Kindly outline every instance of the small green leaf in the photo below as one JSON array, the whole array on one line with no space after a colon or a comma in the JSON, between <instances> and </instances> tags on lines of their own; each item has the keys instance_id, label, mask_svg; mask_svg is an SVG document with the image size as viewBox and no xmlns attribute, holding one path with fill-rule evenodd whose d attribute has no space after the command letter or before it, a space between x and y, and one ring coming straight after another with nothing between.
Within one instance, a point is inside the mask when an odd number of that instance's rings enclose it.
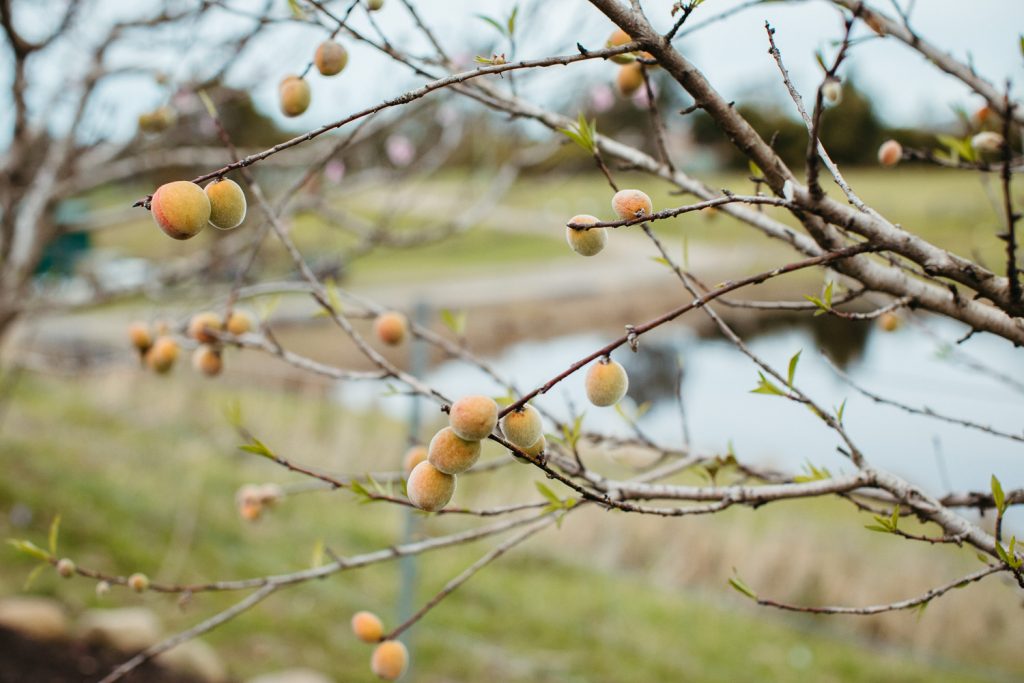
<instances>
[{"instance_id":1,"label":"small green leaf","mask_svg":"<svg viewBox=\"0 0 1024 683\"><path fill-rule=\"evenodd\" d=\"M785 396L785 392L766 378L762 372L759 372L759 383L757 387L749 392L752 393L757 393L761 394Z\"/></svg>"},{"instance_id":2,"label":"small green leaf","mask_svg":"<svg viewBox=\"0 0 1024 683\"><path fill-rule=\"evenodd\" d=\"M14 547L18 551L38 559L45 561L49 561L52 556L48 553L30 541L19 539L8 539L8 543Z\"/></svg>"},{"instance_id":3,"label":"small green leaf","mask_svg":"<svg viewBox=\"0 0 1024 683\"><path fill-rule=\"evenodd\" d=\"M792 392L795 374L797 366L802 350L800 350L790 359L788 367L787 380L787 385Z\"/></svg>"},{"instance_id":4,"label":"small green leaf","mask_svg":"<svg viewBox=\"0 0 1024 683\"><path fill-rule=\"evenodd\" d=\"M666 258L662 257L650 257L652 261L666 266L670 268L673 266Z\"/></svg>"},{"instance_id":5,"label":"small green leaf","mask_svg":"<svg viewBox=\"0 0 1024 683\"><path fill-rule=\"evenodd\" d=\"M197 94L204 106L208 114L212 118L218 118L218 112L215 103L203 89L200 89Z\"/></svg>"},{"instance_id":6,"label":"small green leaf","mask_svg":"<svg viewBox=\"0 0 1024 683\"><path fill-rule=\"evenodd\" d=\"M728 580L730 585L737 591L755 601L759 600L757 594L738 576L734 576Z\"/></svg>"},{"instance_id":7,"label":"small green leaf","mask_svg":"<svg viewBox=\"0 0 1024 683\"><path fill-rule=\"evenodd\" d=\"M1005 494L998 478L993 474L991 478L991 487L993 498L997 511L1001 514L1005 512L1006 507Z\"/></svg>"},{"instance_id":8,"label":"small green leaf","mask_svg":"<svg viewBox=\"0 0 1024 683\"><path fill-rule=\"evenodd\" d=\"M460 337L465 333L466 326L468 315L466 311L453 311L450 309L442 309L440 315L443 323L455 334Z\"/></svg>"},{"instance_id":9,"label":"small green leaf","mask_svg":"<svg viewBox=\"0 0 1024 683\"><path fill-rule=\"evenodd\" d=\"M764 177L762 172L759 166L751 160L752 161L748 161L748 168L752 177L759 179Z\"/></svg>"},{"instance_id":10,"label":"small green leaf","mask_svg":"<svg viewBox=\"0 0 1024 683\"><path fill-rule=\"evenodd\" d=\"M302 20L306 18L305 12L304 11L297 0L288 0L288 5L293 15L297 19Z\"/></svg>"},{"instance_id":11,"label":"small green leaf","mask_svg":"<svg viewBox=\"0 0 1024 683\"><path fill-rule=\"evenodd\" d=\"M349 489L355 494L367 500L371 500L371 494L358 480L352 480L349 484Z\"/></svg>"},{"instance_id":12,"label":"small green leaf","mask_svg":"<svg viewBox=\"0 0 1024 683\"><path fill-rule=\"evenodd\" d=\"M514 35L516 26L516 21L519 9L518 5L514 6L510 15L507 22L507 26L508 34L510 37Z\"/></svg>"},{"instance_id":13,"label":"small green leaf","mask_svg":"<svg viewBox=\"0 0 1024 683\"><path fill-rule=\"evenodd\" d=\"M243 451L259 455L271 459L276 459L277 457L269 448L258 439L253 438L251 443L239 446L239 449Z\"/></svg>"},{"instance_id":14,"label":"small green leaf","mask_svg":"<svg viewBox=\"0 0 1024 683\"><path fill-rule=\"evenodd\" d=\"M541 482L535 482L535 485L538 491L553 505L560 509L562 506L562 501L551 489Z\"/></svg>"},{"instance_id":15,"label":"small green leaf","mask_svg":"<svg viewBox=\"0 0 1024 683\"><path fill-rule=\"evenodd\" d=\"M48 548L51 555L56 555L57 551L58 539L61 515L57 514L53 519L49 528L48 539Z\"/></svg>"},{"instance_id":16,"label":"small green leaf","mask_svg":"<svg viewBox=\"0 0 1024 683\"><path fill-rule=\"evenodd\" d=\"M311 567L316 568L323 566L325 554L325 544L322 539L318 539L315 543L313 547L311 559Z\"/></svg>"},{"instance_id":17,"label":"small green leaf","mask_svg":"<svg viewBox=\"0 0 1024 683\"><path fill-rule=\"evenodd\" d=\"M883 533L890 533L893 531L886 527L880 525L872 524L870 525L865 525L864 529L866 529Z\"/></svg>"},{"instance_id":18,"label":"small green leaf","mask_svg":"<svg viewBox=\"0 0 1024 683\"><path fill-rule=\"evenodd\" d=\"M840 405L836 410L836 416L839 423L841 425L843 424L843 420L847 399L844 399Z\"/></svg>"},{"instance_id":19,"label":"small green leaf","mask_svg":"<svg viewBox=\"0 0 1024 683\"><path fill-rule=\"evenodd\" d=\"M45 563L40 563L32 569L26 578L24 584L23 582L22 590L26 592L30 590L31 587L39 576L49 565Z\"/></svg>"},{"instance_id":20,"label":"small green leaf","mask_svg":"<svg viewBox=\"0 0 1024 683\"><path fill-rule=\"evenodd\" d=\"M277 308L280 302L280 295L275 295L267 300L260 302L258 313L259 319L264 322L270 319L271 316Z\"/></svg>"},{"instance_id":21,"label":"small green leaf","mask_svg":"<svg viewBox=\"0 0 1024 683\"><path fill-rule=\"evenodd\" d=\"M224 414L230 426L237 428L241 427L243 422L241 404L238 398L228 399L224 407Z\"/></svg>"}]
</instances>

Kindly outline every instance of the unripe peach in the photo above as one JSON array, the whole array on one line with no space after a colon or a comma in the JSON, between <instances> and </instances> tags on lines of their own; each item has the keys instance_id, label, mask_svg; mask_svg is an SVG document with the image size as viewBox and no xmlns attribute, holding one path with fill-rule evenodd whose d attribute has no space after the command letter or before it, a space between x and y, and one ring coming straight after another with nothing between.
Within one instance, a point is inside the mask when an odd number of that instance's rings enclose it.
<instances>
[{"instance_id":1,"label":"unripe peach","mask_svg":"<svg viewBox=\"0 0 1024 683\"><path fill-rule=\"evenodd\" d=\"M231 312L226 325L227 331L235 336L239 336L248 332L252 329L252 316L246 311L236 309Z\"/></svg>"},{"instance_id":2,"label":"unripe peach","mask_svg":"<svg viewBox=\"0 0 1024 683\"><path fill-rule=\"evenodd\" d=\"M408 324L404 314L392 311L383 313L377 316L373 326L374 332L380 341L389 345L396 345L400 343L404 340L407 333Z\"/></svg>"},{"instance_id":3,"label":"unripe peach","mask_svg":"<svg viewBox=\"0 0 1024 683\"><path fill-rule=\"evenodd\" d=\"M625 220L634 219L643 216L650 216L653 212L653 206L650 197L642 191L634 189L625 189L617 192L613 197L611 204L613 210L618 217Z\"/></svg>"},{"instance_id":4,"label":"unripe peach","mask_svg":"<svg viewBox=\"0 0 1024 683\"><path fill-rule=\"evenodd\" d=\"M366 0L367 9L370 11L379 11L383 6L385 0Z\"/></svg>"},{"instance_id":5,"label":"unripe peach","mask_svg":"<svg viewBox=\"0 0 1024 683\"><path fill-rule=\"evenodd\" d=\"M332 40L327 40L320 44L315 52L314 63L321 74L327 76L332 76L341 72L347 64L348 58L347 50L340 44Z\"/></svg>"},{"instance_id":6,"label":"unripe peach","mask_svg":"<svg viewBox=\"0 0 1024 683\"><path fill-rule=\"evenodd\" d=\"M221 353L212 346L203 344L197 347L193 353L192 358L193 369L207 376L212 377L220 374L223 368L223 364Z\"/></svg>"},{"instance_id":7,"label":"unripe peach","mask_svg":"<svg viewBox=\"0 0 1024 683\"><path fill-rule=\"evenodd\" d=\"M379 642L384 633L383 624L379 617L373 613L368 611L359 611L352 616L351 623L352 629L357 638L364 642L371 643Z\"/></svg>"},{"instance_id":8,"label":"unripe peach","mask_svg":"<svg viewBox=\"0 0 1024 683\"><path fill-rule=\"evenodd\" d=\"M287 75L279 85L279 96L281 112L289 117L295 117L304 113L308 108L311 101L311 91L308 82L296 75Z\"/></svg>"},{"instance_id":9,"label":"unripe peach","mask_svg":"<svg viewBox=\"0 0 1024 683\"><path fill-rule=\"evenodd\" d=\"M371 668L374 674L384 680L393 681L398 679L405 673L408 663L408 652L405 646L399 641L386 641L379 644L373 652L371 660Z\"/></svg>"},{"instance_id":10,"label":"unripe peach","mask_svg":"<svg viewBox=\"0 0 1024 683\"><path fill-rule=\"evenodd\" d=\"M606 47L615 47L629 43L633 40L626 32L621 29L616 29L609 37L606 43ZM621 65L628 64L634 61L634 53L624 53L610 57L611 61Z\"/></svg>"},{"instance_id":11,"label":"unripe peach","mask_svg":"<svg viewBox=\"0 0 1024 683\"><path fill-rule=\"evenodd\" d=\"M211 208L209 198L198 185L189 181L175 181L160 186L153 195L150 204L151 212L155 222L168 236L180 240L190 239L203 230L210 218Z\"/></svg>"},{"instance_id":12,"label":"unripe peach","mask_svg":"<svg viewBox=\"0 0 1024 683\"><path fill-rule=\"evenodd\" d=\"M157 338L144 357L147 364L151 369L160 374L165 374L172 368L177 358L179 349L178 344L173 338L165 336Z\"/></svg>"},{"instance_id":13,"label":"unripe peach","mask_svg":"<svg viewBox=\"0 0 1024 683\"><path fill-rule=\"evenodd\" d=\"M527 454L531 459L526 458L521 456L514 451L509 451L517 461L524 463L530 463L532 458L535 459L545 451L546 447L546 438L542 435L534 444L527 448L520 449Z\"/></svg>"},{"instance_id":14,"label":"unripe peach","mask_svg":"<svg viewBox=\"0 0 1024 683\"><path fill-rule=\"evenodd\" d=\"M202 343L213 343L217 341L214 333L221 331L222 327L222 319L218 314L211 311L205 311L195 314L189 321L187 332L188 336Z\"/></svg>"},{"instance_id":15,"label":"unripe peach","mask_svg":"<svg viewBox=\"0 0 1024 683\"><path fill-rule=\"evenodd\" d=\"M76 568L75 564L70 558L61 558L56 565L56 570L59 575L64 578L70 578L75 574Z\"/></svg>"},{"instance_id":16,"label":"unripe peach","mask_svg":"<svg viewBox=\"0 0 1024 683\"><path fill-rule=\"evenodd\" d=\"M1004 143L1004 139L1002 135L998 133L990 131L985 131L974 135L971 139L971 145L977 152L997 152L1001 150Z\"/></svg>"},{"instance_id":17,"label":"unripe peach","mask_svg":"<svg viewBox=\"0 0 1024 683\"><path fill-rule=\"evenodd\" d=\"M449 419L451 428L458 437L470 441L479 441L488 437L496 427L498 420L498 407L494 400L486 396L478 395L472 395L461 398L453 403L449 412Z\"/></svg>"},{"instance_id":18,"label":"unripe peach","mask_svg":"<svg viewBox=\"0 0 1024 683\"><path fill-rule=\"evenodd\" d=\"M521 408L506 414L502 420L502 431L508 441L520 448L528 448L535 444L542 435L543 425L540 413L532 406L528 404Z\"/></svg>"},{"instance_id":19,"label":"unripe peach","mask_svg":"<svg viewBox=\"0 0 1024 683\"><path fill-rule=\"evenodd\" d=\"M456 477L440 471L429 462L422 462L415 466L409 476L406 486L408 497L415 506L426 511L435 511L444 507L451 500L456 488Z\"/></svg>"},{"instance_id":20,"label":"unripe peach","mask_svg":"<svg viewBox=\"0 0 1024 683\"><path fill-rule=\"evenodd\" d=\"M636 93L644 84L642 72L642 67L640 63L635 62L621 66L615 82L620 93L625 97L629 97Z\"/></svg>"},{"instance_id":21,"label":"unripe peach","mask_svg":"<svg viewBox=\"0 0 1024 683\"><path fill-rule=\"evenodd\" d=\"M245 195L241 187L235 181L228 179L214 180L205 187L205 192L209 199L211 207L209 222L213 227L223 230L235 228L243 222L246 216L247 204Z\"/></svg>"},{"instance_id":22,"label":"unripe peach","mask_svg":"<svg viewBox=\"0 0 1024 683\"><path fill-rule=\"evenodd\" d=\"M892 332L898 329L902 322L899 316L891 312L887 312L878 317L878 325L883 331Z\"/></svg>"},{"instance_id":23,"label":"unripe peach","mask_svg":"<svg viewBox=\"0 0 1024 683\"><path fill-rule=\"evenodd\" d=\"M127 582L128 585L134 592L141 593L145 591L149 588L149 579L144 573L135 573L128 577Z\"/></svg>"},{"instance_id":24,"label":"unripe peach","mask_svg":"<svg viewBox=\"0 0 1024 683\"><path fill-rule=\"evenodd\" d=\"M475 440L466 440L459 437L451 427L445 427L435 434L428 447L428 462L440 471L446 474L458 474L464 472L474 465L479 458L481 450L480 442Z\"/></svg>"},{"instance_id":25,"label":"unripe peach","mask_svg":"<svg viewBox=\"0 0 1024 683\"><path fill-rule=\"evenodd\" d=\"M566 240L570 247L577 253L584 256L593 256L602 251L607 243L607 230L603 228L595 228L587 230L582 230L566 227ZM579 224L592 224L600 222L598 218L591 215L576 215L568 222Z\"/></svg>"},{"instance_id":26,"label":"unripe peach","mask_svg":"<svg viewBox=\"0 0 1024 683\"><path fill-rule=\"evenodd\" d=\"M413 469L420 463L426 461L428 456L428 452L426 447L422 445L415 445L408 449L403 459L403 470L407 479Z\"/></svg>"},{"instance_id":27,"label":"unripe peach","mask_svg":"<svg viewBox=\"0 0 1024 683\"><path fill-rule=\"evenodd\" d=\"M585 387L588 399L595 406L604 407L613 405L624 397L628 389L628 377L622 365L609 359L604 359L591 365L585 379Z\"/></svg>"},{"instance_id":28,"label":"unripe peach","mask_svg":"<svg viewBox=\"0 0 1024 683\"><path fill-rule=\"evenodd\" d=\"M143 323L137 322L131 324L128 329L130 339L133 346L143 354L152 346L153 339L149 327Z\"/></svg>"},{"instance_id":29,"label":"unripe peach","mask_svg":"<svg viewBox=\"0 0 1024 683\"><path fill-rule=\"evenodd\" d=\"M902 146L898 141L890 139L886 141L879 147L878 154L878 159L880 164L887 167L891 167L896 165L901 161L903 152Z\"/></svg>"},{"instance_id":30,"label":"unripe peach","mask_svg":"<svg viewBox=\"0 0 1024 683\"><path fill-rule=\"evenodd\" d=\"M174 109L168 106L163 106L151 111L140 114L138 118L138 128L145 133L158 133L168 129L177 121L177 115Z\"/></svg>"}]
</instances>

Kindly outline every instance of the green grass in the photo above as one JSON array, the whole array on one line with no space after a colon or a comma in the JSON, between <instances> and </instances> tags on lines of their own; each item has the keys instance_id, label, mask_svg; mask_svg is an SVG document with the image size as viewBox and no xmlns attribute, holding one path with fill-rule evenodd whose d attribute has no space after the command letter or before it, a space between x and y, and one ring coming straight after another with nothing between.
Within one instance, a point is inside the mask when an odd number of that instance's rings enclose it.
<instances>
[{"instance_id":1,"label":"green grass","mask_svg":"<svg viewBox=\"0 0 1024 683\"><path fill-rule=\"evenodd\" d=\"M382 505L359 505L348 492L297 494L256 524L244 524L236 515L232 495L244 481L295 481L271 462L237 451L238 440L220 413L228 400L239 397L246 420L271 447L299 461L345 472L388 468L402 453L404 426L377 415L346 412L320 398L230 387L181 376L166 379L130 373L69 383L29 376L20 383L0 429L4 473L0 481L0 510L21 503L34 513L28 528L12 528L9 514L0 517L0 535L26 537L43 544L51 516L62 513L61 551L83 565L123 574L141 570L163 580L211 580L289 571L309 566L314 545L322 539L337 554L348 555L388 546L398 541L404 513ZM645 546L632 570L611 572L571 548L574 536L610 523L609 513L584 509L531 544L508 555L451 596L413 631L415 681L722 681L847 681L966 682L992 680L972 664L934 664L899 649L879 647L826 620L791 618L751 607L737 596L667 585L651 574L670 547ZM374 609L393 625L399 575L395 564L383 564L290 589L208 636L240 677L285 666L310 666L345 681L369 681L367 648L348 632L347 619L358 609ZM182 629L240 596L200 594L182 611L171 597L152 594L135 596L118 589L100 601L86 579L63 581L47 570L31 590L60 596L75 612L88 606L145 604L159 611L169 629ZM486 550L494 541L423 556L417 563L420 602ZM531 488L527 467L461 481L461 495L483 502ZM730 515L703 529L727 542L725 529L741 526L785 542L785 532L753 513ZM7 548L0 563L0 594L17 593L33 564ZM809 519L832 534L838 508L812 505L797 509L782 519ZM436 534L473 523L446 518L421 521L421 533ZM679 563L701 561L686 554Z\"/></svg>"}]
</instances>

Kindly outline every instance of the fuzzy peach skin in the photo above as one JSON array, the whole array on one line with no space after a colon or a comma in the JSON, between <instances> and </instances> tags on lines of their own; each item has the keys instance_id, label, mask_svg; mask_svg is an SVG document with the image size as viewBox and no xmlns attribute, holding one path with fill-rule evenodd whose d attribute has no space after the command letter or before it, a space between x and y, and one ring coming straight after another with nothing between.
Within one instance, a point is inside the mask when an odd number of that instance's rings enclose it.
<instances>
[{"instance_id":1,"label":"fuzzy peach skin","mask_svg":"<svg viewBox=\"0 0 1024 683\"><path fill-rule=\"evenodd\" d=\"M628 376L622 365L614 361L609 360L605 362L599 361L591 365L586 375L585 382L586 393L591 403L596 406L605 407L613 405L624 397L628 389Z\"/></svg>"},{"instance_id":2,"label":"fuzzy peach skin","mask_svg":"<svg viewBox=\"0 0 1024 683\"><path fill-rule=\"evenodd\" d=\"M449 419L450 425L455 434L462 439L470 441L479 441L488 437L496 427L498 420L498 407L494 400L486 396L478 395L472 395L461 398L453 403L449 412Z\"/></svg>"},{"instance_id":3,"label":"fuzzy peach skin","mask_svg":"<svg viewBox=\"0 0 1024 683\"><path fill-rule=\"evenodd\" d=\"M480 441L461 439L451 427L445 427L435 434L428 447L428 462L441 472L451 475L462 473L474 465L479 458L481 451Z\"/></svg>"},{"instance_id":4,"label":"fuzzy peach skin","mask_svg":"<svg viewBox=\"0 0 1024 683\"><path fill-rule=\"evenodd\" d=\"M150 204L151 212L155 222L166 235L178 240L185 240L193 237L203 230L210 218L211 208L209 199L204 191L197 185L189 181L175 181L160 186L153 195Z\"/></svg>"},{"instance_id":5,"label":"fuzzy peach skin","mask_svg":"<svg viewBox=\"0 0 1024 683\"><path fill-rule=\"evenodd\" d=\"M314 56L314 63L321 74L325 76L332 76L341 72L347 64L348 58L347 50L340 44L332 40L327 40L320 44L317 49Z\"/></svg>"},{"instance_id":6,"label":"fuzzy peach skin","mask_svg":"<svg viewBox=\"0 0 1024 683\"><path fill-rule=\"evenodd\" d=\"M636 62L620 67L616 80L616 84L619 91L624 97L629 97L636 93L643 85L642 67L639 63Z\"/></svg>"},{"instance_id":7,"label":"fuzzy peach skin","mask_svg":"<svg viewBox=\"0 0 1024 683\"><path fill-rule=\"evenodd\" d=\"M241 187L235 182L229 179L224 179L209 183L204 190L210 201L211 211L209 222L213 227L223 230L228 230L236 227L244 221L247 209L247 203L245 195Z\"/></svg>"},{"instance_id":8,"label":"fuzzy peach skin","mask_svg":"<svg viewBox=\"0 0 1024 683\"><path fill-rule=\"evenodd\" d=\"M406 485L407 493L410 500L416 507L426 511L437 511L449 503L456 489L456 477L439 471L429 462L421 462L411 472Z\"/></svg>"},{"instance_id":9,"label":"fuzzy peach skin","mask_svg":"<svg viewBox=\"0 0 1024 683\"><path fill-rule=\"evenodd\" d=\"M162 336L157 338L147 352L145 356L145 360L147 364L151 369L160 374L165 374L172 368L177 358L179 350L178 343L171 337Z\"/></svg>"},{"instance_id":10,"label":"fuzzy peach skin","mask_svg":"<svg viewBox=\"0 0 1024 683\"><path fill-rule=\"evenodd\" d=\"M245 311L236 309L232 311L228 319L226 326L227 331L236 336L239 336L248 332L252 329L252 315Z\"/></svg>"},{"instance_id":11,"label":"fuzzy peach skin","mask_svg":"<svg viewBox=\"0 0 1024 683\"><path fill-rule=\"evenodd\" d=\"M129 337L133 346L141 352L147 351L152 345L153 340L151 332L149 328L146 324L139 322L131 324L128 329Z\"/></svg>"},{"instance_id":12,"label":"fuzzy peach skin","mask_svg":"<svg viewBox=\"0 0 1024 683\"><path fill-rule=\"evenodd\" d=\"M296 75L287 75L281 82L279 86L279 96L281 112L289 117L295 117L304 113L308 108L311 101L311 91L308 82Z\"/></svg>"},{"instance_id":13,"label":"fuzzy peach skin","mask_svg":"<svg viewBox=\"0 0 1024 683\"><path fill-rule=\"evenodd\" d=\"M202 343L213 343L217 340L213 333L221 331L223 326L222 320L220 316L212 311L205 311L196 314L190 319L187 330L188 336Z\"/></svg>"},{"instance_id":14,"label":"fuzzy peach skin","mask_svg":"<svg viewBox=\"0 0 1024 683\"><path fill-rule=\"evenodd\" d=\"M501 422L503 432L507 440L520 448L527 449L537 442L542 435L543 426L540 414L533 406L528 404L522 408L506 414Z\"/></svg>"},{"instance_id":15,"label":"fuzzy peach skin","mask_svg":"<svg viewBox=\"0 0 1024 683\"><path fill-rule=\"evenodd\" d=\"M384 632L382 621L376 614L368 611L359 611L352 616L351 623L352 629L357 638L364 642L369 643L379 642Z\"/></svg>"},{"instance_id":16,"label":"fuzzy peach skin","mask_svg":"<svg viewBox=\"0 0 1024 683\"><path fill-rule=\"evenodd\" d=\"M418 464L427 460L428 454L427 447L422 445L414 445L407 450L403 458L403 471L407 479L412 471Z\"/></svg>"},{"instance_id":17,"label":"fuzzy peach skin","mask_svg":"<svg viewBox=\"0 0 1024 683\"><path fill-rule=\"evenodd\" d=\"M194 369L209 377L217 376L222 372L223 366L223 361L220 352L208 345L203 344L197 347L193 353L192 358L192 364Z\"/></svg>"},{"instance_id":18,"label":"fuzzy peach skin","mask_svg":"<svg viewBox=\"0 0 1024 683\"><path fill-rule=\"evenodd\" d=\"M527 448L522 448L523 451L532 458L536 458L546 450L546 438L542 435L533 445ZM527 465L531 460L521 456L514 451L510 451L511 455L518 461Z\"/></svg>"},{"instance_id":19,"label":"fuzzy peach skin","mask_svg":"<svg viewBox=\"0 0 1024 683\"><path fill-rule=\"evenodd\" d=\"M566 240L572 250L583 256L593 256L601 252L606 245L608 237L606 228L594 228L587 230L582 230L566 227ZM569 223L587 225L600 222L598 218L591 215L576 215L571 218Z\"/></svg>"},{"instance_id":20,"label":"fuzzy peach skin","mask_svg":"<svg viewBox=\"0 0 1024 683\"><path fill-rule=\"evenodd\" d=\"M890 139L882 143L878 151L878 159L880 164L887 167L891 167L896 165L901 161L903 150L901 145L898 141Z\"/></svg>"},{"instance_id":21,"label":"fuzzy peach skin","mask_svg":"<svg viewBox=\"0 0 1024 683\"><path fill-rule=\"evenodd\" d=\"M613 210L620 219L629 220L644 216L648 216L653 213L653 205L649 196L640 190L632 189L625 189L617 192L613 197L611 204Z\"/></svg>"},{"instance_id":22,"label":"fuzzy peach skin","mask_svg":"<svg viewBox=\"0 0 1024 683\"><path fill-rule=\"evenodd\" d=\"M405 646L399 641L385 641L376 647L371 657L371 669L375 675L384 680L391 681L397 680L405 673L408 663L408 652Z\"/></svg>"},{"instance_id":23,"label":"fuzzy peach skin","mask_svg":"<svg viewBox=\"0 0 1024 683\"><path fill-rule=\"evenodd\" d=\"M373 326L374 332L378 339L382 342L389 345L398 345L405 339L408 325L404 315L397 312L386 312L377 316Z\"/></svg>"}]
</instances>

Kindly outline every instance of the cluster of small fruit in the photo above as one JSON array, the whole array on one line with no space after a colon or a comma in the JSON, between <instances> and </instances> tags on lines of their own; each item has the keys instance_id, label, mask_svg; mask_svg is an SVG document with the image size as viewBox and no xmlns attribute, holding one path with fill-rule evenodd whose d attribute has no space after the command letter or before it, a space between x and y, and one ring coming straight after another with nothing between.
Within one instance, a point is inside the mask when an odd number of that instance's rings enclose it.
<instances>
[{"instance_id":1,"label":"cluster of small fruit","mask_svg":"<svg viewBox=\"0 0 1024 683\"><path fill-rule=\"evenodd\" d=\"M644 83L642 70L645 64L639 61L638 57L650 61L646 66L651 67L655 66L653 55L647 52L631 52L612 56L610 60L620 65L616 80L616 85L620 93L625 97L630 97L638 92ZM618 47L632 42L632 38L622 29L616 29L606 41L606 48Z\"/></svg>"},{"instance_id":2,"label":"cluster of small fruit","mask_svg":"<svg viewBox=\"0 0 1024 683\"><path fill-rule=\"evenodd\" d=\"M397 640L382 640L384 636L384 630L382 621L378 616L368 611L360 611L352 616L351 625L354 633L359 640L368 643L378 643L371 657L371 671L381 679L392 681L396 680L404 674L408 665L409 657L407 649L403 643Z\"/></svg>"},{"instance_id":3,"label":"cluster of small fruit","mask_svg":"<svg viewBox=\"0 0 1024 683\"><path fill-rule=\"evenodd\" d=\"M160 186L153 195L150 201L151 212L155 222L166 235L178 240L189 239L200 233L208 224L222 230L230 230L240 225L245 219L247 208L246 196L240 186L230 179L217 178L203 188L191 181L174 181Z\"/></svg>"},{"instance_id":4,"label":"cluster of small fruit","mask_svg":"<svg viewBox=\"0 0 1024 683\"><path fill-rule=\"evenodd\" d=\"M312 96L311 87L303 75L289 74L281 80L278 90L280 111L287 117L297 117L306 112L311 102ZM314 53L313 64L321 75L330 77L341 73L348 64L348 53L344 46L331 38L320 44ZM376 11L382 8L384 0L367 0L366 7L369 11Z\"/></svg>"},{"instance_id":5,"label":"cluster of small fruit","mask_svg":"<svg viewBox=\"0 0 1024 683\"><path fill-rule=\"evenodd\" d=\"M214 376L220 374L223 368L222 350L216 334L224 330L236 336L244 334L252 328L252 317L244 311L234 309L225 323L221 316L211 311L201 312L192 317L187 328L187 336L199 343L192 355L193 368L205 375ZM162 322L153 325L137 322L131 324L128 331L131 342L139 353L144 365L159 374L166 374L172 369L177 360L180 348L168 325Z\"/></svg>"},{"instance_id":6,"label":"cluster of small fruit","mask_svg":"<svg viewBox=\"0 0 1024 683\"><path fill-rule=\"evenodd\" d=\"M650 197L642 191L634 189L619 190L613 197L611 204L614 212L621 220L631 220L652 215L653 207ZM566 227L566 239L570 247L577 253L584 256L593 256L601 252L606 246L608 237L606 228L601 227L585 229ZM600 222L600 218L587 214L573 216L568 223L578 225L592 225Z\"/></svg>"}]
</instances>

